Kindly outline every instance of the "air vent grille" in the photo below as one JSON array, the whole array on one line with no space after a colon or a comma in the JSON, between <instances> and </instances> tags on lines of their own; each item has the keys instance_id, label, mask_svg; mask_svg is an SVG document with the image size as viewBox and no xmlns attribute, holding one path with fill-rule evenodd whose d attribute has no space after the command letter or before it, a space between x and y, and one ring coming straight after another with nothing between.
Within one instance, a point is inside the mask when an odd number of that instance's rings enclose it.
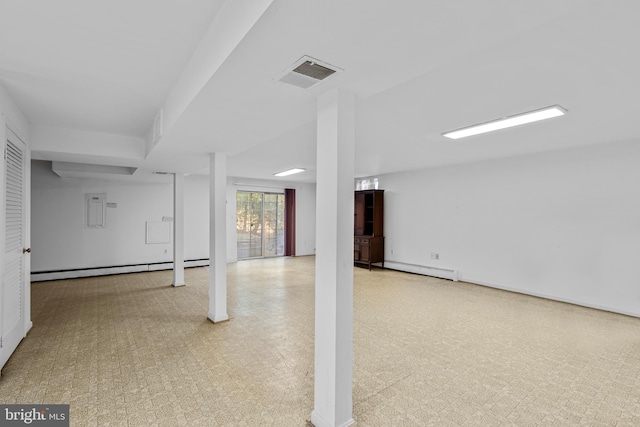
<instances>
[{"instance_id":1,"label":"air vent grille","mask_svg":"<svg viewBox=\"0 0 640 427\"><path fill-rule=\"evenodd\" d=\"M312 78L319 80L323 80L336 72L336 71L313 62L309 61L306 61L293 70L294 72L305 75Z\"/></svg>"},{"instance_id":2,"label":"air vent grille","mask_svg":"<svg viewBox=\"0 0 640 427\"><path fill-rule=\"evenodd\" d=\"M278 81L306 89L315 85L342 70L339 68L307 56L304 56L296 62L277 78Z\"/></svg>"}]
</instances>

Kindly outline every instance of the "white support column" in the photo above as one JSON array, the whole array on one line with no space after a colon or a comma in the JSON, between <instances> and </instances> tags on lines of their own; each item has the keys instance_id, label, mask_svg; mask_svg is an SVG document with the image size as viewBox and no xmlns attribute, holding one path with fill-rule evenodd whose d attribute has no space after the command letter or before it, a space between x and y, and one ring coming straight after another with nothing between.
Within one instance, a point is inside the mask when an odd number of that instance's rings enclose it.
<instances>
[{"instance_id":1,"label":"white support column","mask_svg":"<svg viewBox=\"0 0 640 427\"><path fill-rule=\"evenodd\" d=\"M227 305L227 284L226 245L226 183L227 177L226 166L226 153L211 153L210 158L210 256L209 307L208 318L215 323L228 320Z\"/></svg>"},{"instance_id":2,"label":"white support column","mask_svg":"<svg viewBox=\"0 0 640 427\"><path fill-rule=\"evenodd\" d=\"M184 174L174 173L173 176L173 279L172 286L176 287L185 285L184 276Z\"/></svg>"},{"instance_id":3,"label":"white support column","mask_svg":"<svg viewBox=\"0 0 640 427\"><path fill-rule=\"evenodd\" d=\"M311 415L311 422L317 427L345 427L355 423L352 416L353 330L353 259L355 104L354 95L335 89L318 97L317 128L317 184L315 318L315 370L314 409Z\"/></svg>"}]
</instances>

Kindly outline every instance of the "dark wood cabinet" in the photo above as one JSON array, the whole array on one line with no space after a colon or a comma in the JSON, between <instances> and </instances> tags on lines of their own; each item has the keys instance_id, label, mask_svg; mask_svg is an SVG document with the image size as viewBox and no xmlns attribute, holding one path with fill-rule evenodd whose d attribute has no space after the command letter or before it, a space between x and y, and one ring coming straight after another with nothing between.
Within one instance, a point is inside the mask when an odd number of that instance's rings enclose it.
<instances>
[{"instance_id":1,"label":"dark wood cabinet","mask_svg":"<svg viewBox=\"0 0 640 427\"><path fill-rule=\"evenodd\" d=\"M366 264L370 270L372 263L380 263L384 267L384 246L383 225L384 203L384 190L364 190L355 192L354 235L354 262L357 264Z\"/></svg>"}]
</instances>

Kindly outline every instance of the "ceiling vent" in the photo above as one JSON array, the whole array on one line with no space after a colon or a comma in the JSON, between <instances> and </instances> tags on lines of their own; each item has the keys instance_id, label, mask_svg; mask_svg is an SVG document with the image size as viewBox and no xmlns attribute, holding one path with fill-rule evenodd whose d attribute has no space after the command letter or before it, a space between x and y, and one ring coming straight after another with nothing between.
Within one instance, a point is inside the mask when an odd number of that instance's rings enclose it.
<instances>
[{"instance_id":1,"label":"ceiling vent","mask_svg":"<svg viewBox=\"0 0 640 427\"><path fill-rule=\"evenodd\" d=\"M307 56L303 56L290 67L281 75L277 79L278 81L296 86L302 88L307 89L317 84L338 72L344 70L329 64Z\"/></svg>"}]
</instances>

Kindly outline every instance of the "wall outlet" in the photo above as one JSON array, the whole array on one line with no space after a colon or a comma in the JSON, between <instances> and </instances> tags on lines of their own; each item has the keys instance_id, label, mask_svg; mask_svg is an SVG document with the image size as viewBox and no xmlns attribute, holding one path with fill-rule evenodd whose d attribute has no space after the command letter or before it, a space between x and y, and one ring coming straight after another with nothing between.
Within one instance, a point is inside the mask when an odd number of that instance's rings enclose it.
<instances>
[{"instance_id":1,"label":"wall outlet","mask_svg":"<svg viewBox=\"0 0 640 427\"><path fill-rule=\"evenodd\" d=\"M431 259L439 260L439 254L437 253L431 253Z\"/></svg>"}]
</instances>

